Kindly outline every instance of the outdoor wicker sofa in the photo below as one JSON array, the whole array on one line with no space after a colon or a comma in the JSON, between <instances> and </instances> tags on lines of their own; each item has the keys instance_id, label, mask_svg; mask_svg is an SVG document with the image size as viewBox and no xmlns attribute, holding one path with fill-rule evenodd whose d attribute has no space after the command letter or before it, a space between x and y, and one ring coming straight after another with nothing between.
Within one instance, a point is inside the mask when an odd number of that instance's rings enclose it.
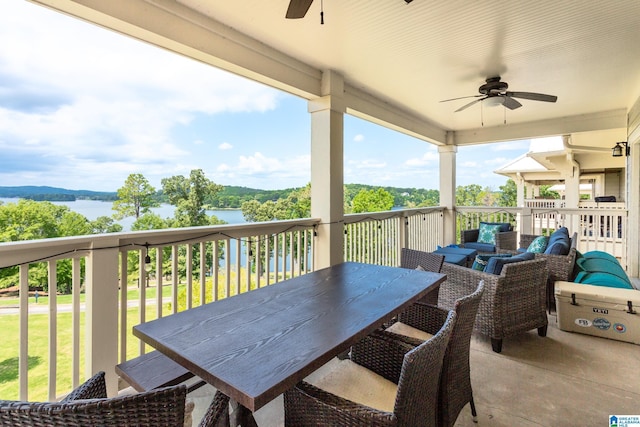
<instances>
[{"instance_id":1,"label":"outdoor wicker sofa","mask_svg":"<svg viewBox=\"0 0 640 427\"><path fill-rule=\"evenodd\" d=\"M475 229L462 230L460 234L460 243L462 247L474 249L481 253L495 253L501 250L517 250L517 231L514 230L510 223L487 223L481 222L480 225L482 228L483 224L501 226L499 231L495 234L495 244L477 242L480 236L480 228Z\"/></svg>"},{"instance_id":2,"label":"outdoor wicker sofa","mask_svg":"<svg viewBox=\"0 0 640 427\"><path fill-rule=\"evenodd\" d=\"M456 300L474 292L478 283L483 280L485 287L476 318L475 327L476 331L491 338L493 351L501 353L503 339L533 329L538 329L538 335L542 337L546 336L548 321L545 309L545 294L548 275L547 261L543 259L528 260L504 265L500 274L496 275L452 264L444 263L442 273L447 275L447 280L440 286L439 299L439 306L450 309L454 309Z\"/></svg>"}]
</instances>

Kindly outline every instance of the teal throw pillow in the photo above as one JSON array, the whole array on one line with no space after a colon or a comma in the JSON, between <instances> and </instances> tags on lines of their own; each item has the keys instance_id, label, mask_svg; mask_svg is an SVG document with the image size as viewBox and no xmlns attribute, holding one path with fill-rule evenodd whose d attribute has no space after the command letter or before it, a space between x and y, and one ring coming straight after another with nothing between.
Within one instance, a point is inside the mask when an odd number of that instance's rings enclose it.
<instances>
[{"instance_id":1,"label":"teal throw pillow","mask_svg":"<svg viewBox=\"0 0 640 427\"><path fill-rule=\"evenodd\" d=\"M511 254L490 254L486 255L477 255L472 266L472 269L480 271L484 271L490 259L494 257L498 257L502 258L511 257Z\"/></svg>"},{"instance_id":2,"label":"teal throw pillow","mask_svg":"<svg viewBox=\"0 0 640 427\"><path fill-rule=\"evenodd\" d=\"M547 246L548 241L548 237L546 236L538 236L540 237L536 237L528 247L526 252L535 253L543 253L545 250Z\"/></svg>"},{"instance_id":3,"label":"teal throw pillow","mask_svg":"<svg viewBox=\"0 0 640 427\"><path fill-rule=\"evenodd\" d=\"M479 243L483 243L495 245L496 243L496 235L499 231L501 226L499 225L492 225L481 223L479 229L479 234L477 242Z\"/></svg>"}]
</instances>

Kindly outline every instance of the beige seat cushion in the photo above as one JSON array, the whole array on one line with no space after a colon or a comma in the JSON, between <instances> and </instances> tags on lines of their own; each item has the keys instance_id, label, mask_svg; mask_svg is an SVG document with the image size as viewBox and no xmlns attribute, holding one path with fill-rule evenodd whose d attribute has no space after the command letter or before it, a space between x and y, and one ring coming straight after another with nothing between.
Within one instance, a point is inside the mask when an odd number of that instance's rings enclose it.
<instances>
[{"instance_id":1,"label":"beige seat cushion","mask_svg":"<svg viewBox=\"0 0 640 427\"><path fill-rule=\"evenodd\" d=\"M414 338L424 341L427 341L434 336L426 332L410 326L400 322L396 322L388 328L386 330L397 334Z\"/></svg>"},{"instance_id":2,"label":"beige seat cushion","mask_svg":"<svg viewBox=\"0 0 640 427\"><path fill-rule=\"evenodd\" d=\"M305 379L305 381L333 394L357 403L376 409L388 412L393 412L397 390L397 385L390 381L359 365L349 360L340 360L335 358Z\"/></svg>"}]
</instances>

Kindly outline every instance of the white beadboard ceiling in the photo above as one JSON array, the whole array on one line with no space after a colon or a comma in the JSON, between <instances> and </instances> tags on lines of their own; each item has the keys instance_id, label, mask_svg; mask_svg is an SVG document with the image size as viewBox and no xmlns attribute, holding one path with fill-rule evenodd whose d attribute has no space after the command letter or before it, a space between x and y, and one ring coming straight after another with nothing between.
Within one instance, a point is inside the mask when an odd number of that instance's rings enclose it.
<instances>
[{"instance_id":1,"label":"white beadboard ceiling","mask_svg":"<svg viewBox=\"0 0 640 427\"><path fill-rule=\"evenodd\" d=\"M481 127L481 112L486 126L503 124L505 113L503 107L482 109L479 103L458 114L453 111L473 99L440 103L444 99L478 94L477 90L487 77L500 75L513 91L539 92L559 96L556 104L521 99L522 108L506 112L507 123L511 124L629 108L640 93L640 0L508 0L414 0L410 5L401 0L315 0L305 18L296 20L284 19L289 0L178 0L184 5L320 70L332 69L343 75L348 84L404 107L445 130L461 130ZM320 9L323 2L325 24L320 26Z\"/></svg>"},{"instance_id":2,"label":"white beadboard ceiling","mask_svg":"<svg viewBox=\"0 0 640 427\"><path fill-rule=\"evenodd\" d=\"M587 121L615 112L618 121L629 110L640 95L640 0L413 0L409 5L403 0L314 0L305 19L284 19L289 0L123 0L104 2L97 0L32 0L219 66L277 87L294 88L291 92L314 94L310 89L324 70L334 70L344 77L345 85L365 97L369 94L398 108L396 123L402 121L402 113L413 121L396 125L405 129L414 126L416 135L443 143L445 132L454 131L459 140L486 141L487 137L477 135L493 127L519 129L515 136L535 127L549 127L549 132L563 132L550 125L585 116ZM522 107L512 111L499 107L481 107L481 102L459 113L453 112L472 98L442 103L444 99L475 95L485 78L500 75L512 91L537 92L558 96L557 104L521 99ZM326 24L320 25L320 9L323 4ZM503 140L512 135L503 131Z\"/></svg>"}]
</instances>

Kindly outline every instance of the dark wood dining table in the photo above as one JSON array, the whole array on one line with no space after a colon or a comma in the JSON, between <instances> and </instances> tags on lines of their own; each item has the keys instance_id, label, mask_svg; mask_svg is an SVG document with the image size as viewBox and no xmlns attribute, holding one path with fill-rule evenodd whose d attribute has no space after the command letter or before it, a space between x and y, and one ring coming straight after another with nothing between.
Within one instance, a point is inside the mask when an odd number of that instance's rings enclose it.
<instances>
[{"instance_id":1,"label":"dark wood dining table","mask_svg":"<svg viewBox=\"0 0 640 427\"><path fill-rule=\"evenodd\" d=\"M369 264L346 262L238 295L135 326L132 333L223 392L238 404L236 424L244 426L255 425L251 413L265 405L337 355L344 351L410 305L438 287L446 277L442 274Z\"/></svg>"}]
</instances>

